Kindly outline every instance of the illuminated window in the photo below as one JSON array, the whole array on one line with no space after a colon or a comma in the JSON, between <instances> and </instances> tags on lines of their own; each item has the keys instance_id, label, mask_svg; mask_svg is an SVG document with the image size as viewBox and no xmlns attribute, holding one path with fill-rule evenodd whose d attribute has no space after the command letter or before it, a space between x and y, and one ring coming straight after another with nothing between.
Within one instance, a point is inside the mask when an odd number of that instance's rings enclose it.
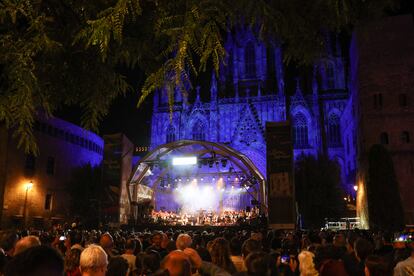
<instances>
[{"instance_id":1,"label":"illuminated window","mask_svg":"<svg viewBox=\"0 0 414 276\"><path fill-rule=\"evenodd\" d=\"M254 43L250 41L250 42L247 43L245 50L245 70L246 78L255 78L256 76L256 63L255 50Z\"/></svg>"},{"instance_id":2,"label":"illuminated window","mask_svg":"<svg viewBox=\"0 0 414 276\"><path fill-rule=\"evenodd\" d=\"M338 115L336 114L331 114L328 119L328 142L330 146L336 146L340 145L341 141L340 136L340 120Z\"/></svg>"},{"instance_id":3,"label":"illuminated window","mask_svg":"<svg viewBox=\"0 0 414 276\"><path fill-rule=\"evenodd\" d=\"M308 129L307 120L305 116L301 113L298 113L298 114L294 116L293 125L293 136L294 146L297 148L304 148L308 147Z\"/></svg>"},{"instance_id":4,"label":"illuminated window","mask_svg":"<svg viewBox=\"0 0 414 276\"><path fill-rule=\"evenodd\" d=\"M326 72L327 84L328 88L335 88L335 71L333 63L329 62L326 67Z\"/></svg>"},{"instance_id":5,"label":"illuminated window","mask_svg":"<svg viewBox=\"0 0 414 276\"><path fill-rule=\"evenodd\" d=\"M192 136L193 140L205 140L205 130L203 124L202 125L201 121L197 121L194 125L192 131Z\"/></svg>"}]
</instances>

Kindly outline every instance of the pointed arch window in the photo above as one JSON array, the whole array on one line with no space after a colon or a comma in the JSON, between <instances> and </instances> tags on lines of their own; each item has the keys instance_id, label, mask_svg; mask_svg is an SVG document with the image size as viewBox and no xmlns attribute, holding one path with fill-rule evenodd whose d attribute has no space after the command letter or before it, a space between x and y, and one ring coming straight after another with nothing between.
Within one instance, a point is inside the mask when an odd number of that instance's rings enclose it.
<instances>
[{"instance_id":1,"label":"pointed arch window","mask_svg":"<svg viewBox=\"0 0 414 276\"><path fill-rule=\"evenodd\" d=\"M175 129L173 125L169 125L167 129L166 136L166 142L168 143L172 142L176 140L175 131Z\"/></svg>"},{"instance_id":2,"label":"pointed arch window","mask_svg":"<svg viewBox=\"0 0 414 276\"><path fill-rule=\"evenodd\" d=\"M197 121L193 126L192 132L192 136L193 140L205 140L205 128L201 121Z\"/></svg>"},{"instance_id":3,"label":"pointed arch window","mask_svg":"<svg viewBox=\"0 0 414 276\"><path fill-rule=\"evenodd\" d=\"M246 78L255 78L256 76L256 62L255 47L253 42L251 41L249 42L248 42L245 48L245 72Z\"/></svg>"},{"instance_id":4,"label":"pointed arch window","mask_svg":"<svg viewBox=\"0 0 414 276\"><path fill-rule=\"evenodd\" d=\"M308 129L307 118L301 113L299 113L294 116L293 123L293 135L294 147L297 148L306 148L309 146L308 141Z\"/></svg>"},{"instance_id":5,"label":"pointed arch window","mask_svg":"<svg viewBox=\"0 0 414 276\"><path fill-rule=\"evenodd\" d=\"M332 62L328 62L326 68L326 72L327 84L328 88L335 88L335 73L334 64Z\"/></svg>"},{"instance_id":6,"label":"pointed arch window","mask_svg":"<svg viewBox=\"0 0 414 276\"><path fill-rule=\"evenodd\" d=\"M328 142L329 146L334 147L340 146L341 142L340 127L340 119L338 115L334 113L328 117Z\"/></svg>"}]
</instances>

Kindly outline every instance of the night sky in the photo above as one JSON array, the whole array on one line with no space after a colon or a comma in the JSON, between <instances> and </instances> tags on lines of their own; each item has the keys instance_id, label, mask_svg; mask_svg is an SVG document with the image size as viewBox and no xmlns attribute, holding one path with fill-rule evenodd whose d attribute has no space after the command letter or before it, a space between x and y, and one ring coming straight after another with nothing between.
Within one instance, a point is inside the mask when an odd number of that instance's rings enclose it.
<instances>
[{"instance_id":1,"label":"night sky","mask_svg":"<svg viewBox=\"0 0 414 276\"><path fill-rule=\"evenodd\" d=\"M151 94L140 108L136 108L140 93L140 89L145 79L144 74L138 70L133 70L121 69L121 72L127 76L128 81L132 86L134 91L129 93L123 97L120 97L114 101L109 111L107 116L103 119L99 128L99 135L110 134L120 132L124 133L134 144L145 146L150 144L150 127L153 101ZM54 114L58 117L76 124L80 126L80 120L81 108L72 106L64 106ZM413 13L414 9L414 0L402 0L399 9L389 12L390 15ZM287 86L287 93L290 94L294 91L295 85L295 81L291 76L299 74L297 68L293 68L289 65L286 72L287 74L285 82ZM303 83L305 87L309 87L311 81L304 79Z\"/></svg>"},{"instance_id":2,"label":"night sky","mask_svg":"<svg viewBox=\"0 0 414 276\"><path fill-rule=\"evenodd\" d=\"M111 134L121 132L125 134L136 146L145 146L149 145L150 139L150 126L153 102L152 99L152 95L150 95L140 108L137 108L137 104L140 94L140 88L144 81L144 77L143 73L137 70L127 70L125 69L121 72L126 75L128 81L134 90L128 93L124 96L118 97L113 103L107 115L102 121L99 128L99 135ZM78 125L80 125L80 115L82 111L79 107L73 106L64 106L54 114L55 116Z\"/></svg>"}]
</instances>

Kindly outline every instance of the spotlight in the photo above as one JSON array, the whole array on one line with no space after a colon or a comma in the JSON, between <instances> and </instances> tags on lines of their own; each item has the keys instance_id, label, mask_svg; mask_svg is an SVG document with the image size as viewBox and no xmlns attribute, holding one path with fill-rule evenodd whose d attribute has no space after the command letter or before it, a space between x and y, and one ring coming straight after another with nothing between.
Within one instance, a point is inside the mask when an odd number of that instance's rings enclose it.
<instances>
[{"instance_id":1,"label":"spotlight","mask_svg":"<svg viewBox=\"0 0 414 276\"><path fill-rule=\"evenodd\" d=\"M230 175L229 177L228 175L227 180L230 181L231 179Z\"/></svg>"},{"instance_id":2,"label":"spotlight","mask_svg":"<svg viewBox=\"0 0 414 276\"><path fill-rule=\"evenodd\" d=\"M190 180L190 178L187 178L187 182L191 181Z\"/></svg>"},{"instance_id":3,"label":"spotlight","mask_svg":"<svg viewBox=\"0 0 414 276\"><path fill-rule=\"evenodd\" d=\"M183 180L180 178L178 178L178 181L181 182Z\"/></svg>"},{"instance_id":4,"label":"spotlight","mask_svg":"<svg viewBox=\"0 0 414 276\"><path fill-rule=\"evenodd\" d=\"M200 179L202 182L204 180L202 176Z\"/></svg>"},{"instance_id":5,"label":"spotlight","mask_svg":"<svg viewBox=\"0 0 414 276\"><path fill-rule=\"evenodd\" d=\"M213 176L212 181L215 181L215 177L214 178Z\"/></svg>"},{"instance_id":6,"label":"spotlight","mask_svg":"<svg viewBox=\"0 0 414 276\"><path fill-rule=\"evenodd\" d=\"M172 159L172 164L176 166L185 165L193 165L197 164L197 157L193 156L189 156L191 157L176 157Z\"/></svg>"},{"instance_id":7,"label":"spotlight","mask_svg":"<svg viewBox=\"0 0 414 276\"><path fill-rule=\"evenodd\" d=\"M208 162L209 168L212 168L214 163L214 161L213 160L209 160Z\"/></svg>"},{"instance_id":8,"label":"spotlight","mask_svg":"<svg viewBox=\"0 0 414 276\"><path fill-rule=\"evenodd\" d=\"M227 159L221 159L221 163L223 168L227 166Z\"/></svg>"}]
</instances>

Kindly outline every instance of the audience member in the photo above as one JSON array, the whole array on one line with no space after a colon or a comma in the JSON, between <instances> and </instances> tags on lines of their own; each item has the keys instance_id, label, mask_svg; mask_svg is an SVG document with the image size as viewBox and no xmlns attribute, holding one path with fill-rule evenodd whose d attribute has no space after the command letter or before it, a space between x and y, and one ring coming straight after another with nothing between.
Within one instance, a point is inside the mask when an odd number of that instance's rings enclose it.
<instances>
[{"instance_id":1,"label":"audience member","mask_svg":"<svg viewBox=\"0 0 414 276\"><path fill-rule=\"evenodd\" d=\"M97 245L92 244L82 251L80 258L80 269L83 276L103 276L106 274L108 263L108 255L102 247Z\"/></svg>"}]
</instances>

